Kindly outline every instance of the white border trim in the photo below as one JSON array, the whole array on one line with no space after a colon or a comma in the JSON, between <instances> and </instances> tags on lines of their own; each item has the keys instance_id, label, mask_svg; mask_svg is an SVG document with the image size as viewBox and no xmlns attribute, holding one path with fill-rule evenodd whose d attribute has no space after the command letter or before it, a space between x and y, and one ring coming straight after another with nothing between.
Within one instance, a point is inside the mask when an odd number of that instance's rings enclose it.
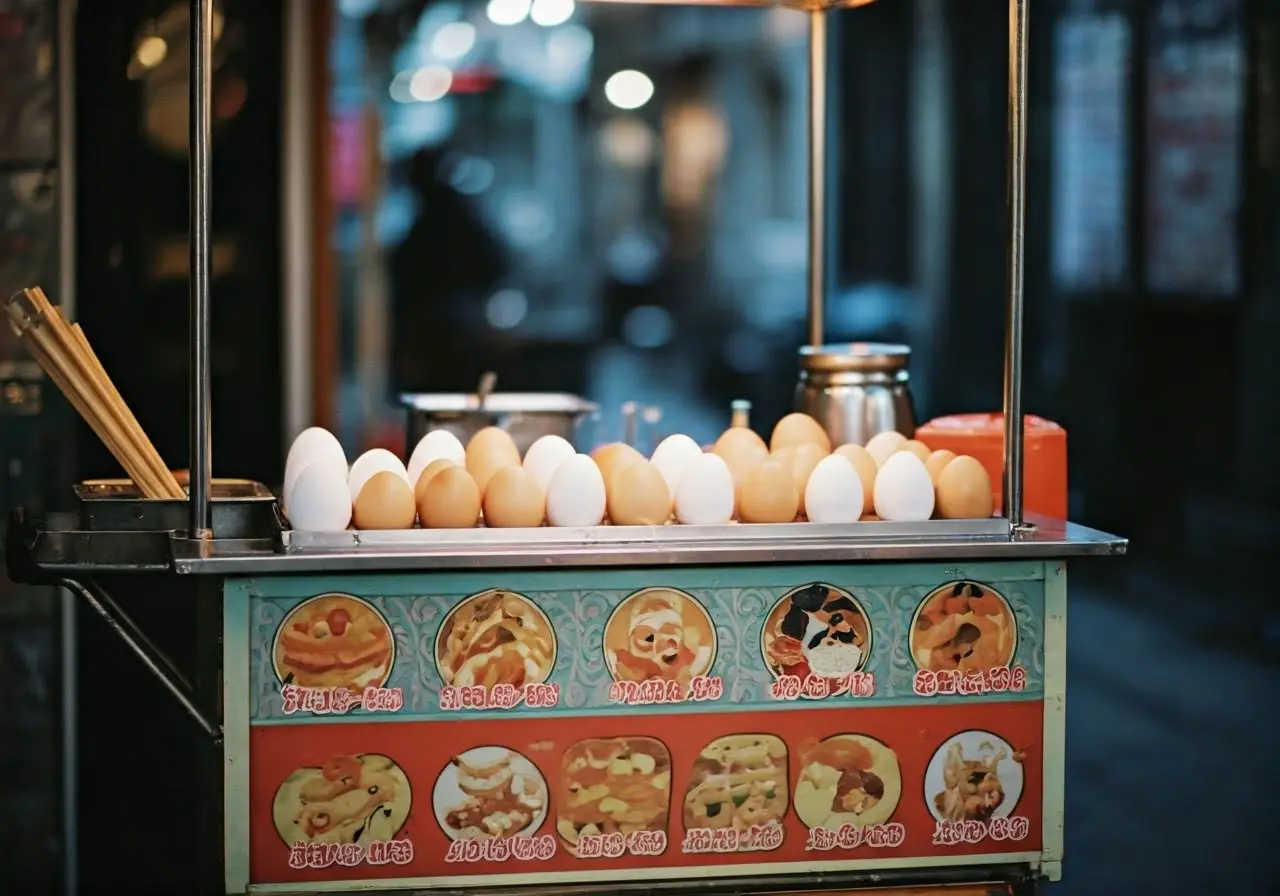
<instances>
[{"instance_id":1,"label":"white border trim","mask_svg":"<svg viewBox=\"0 0 1280 896\"><path fill-rule=\"evenodd\" d=\"M249 746L250 668L251 664L249 640L250 622L250 603L244 590L233 579L225 581L223 593L223 794L224 874L225 892L229 894L245 894L249 884L250 830L249 768L250 752Z\"/></svg>"},{"instance_id":2,"label":"white border trim","mask_svg":"<svg viewBox=\"0 0 1280 896\"><path fill-rule=\"evenodd\" d=\"M810 863L798 862L771 864L764 863L694 868L682 867L643 870L645 880L687 880L770 874L831 873L840 872L948 867L962 867L1025 863L1036 867L1042 857L1039 852L992 855L940 856L921 858L856 859ZM617 881L635 875L636 871L613 871L537 872L536 868L529 874L514 874L353 880L251 885L248 894L346 892L367 892L389 890L424 890L497 886L516 887L524 885L577 884Z\"/></svg>"},{"instance_id":3,"label":"white border trim","mask_svg":"<svg viewBox=\"0 0 1280 896\"><path fill-rule=\"evenodd\" d=\"M1067 576L1065 560L1045 562L1044 586L1043 777L1042 868L1051 881L1060 880L1064 851L1065 821L1067 646Z\"/></svg>"}]
</instances>

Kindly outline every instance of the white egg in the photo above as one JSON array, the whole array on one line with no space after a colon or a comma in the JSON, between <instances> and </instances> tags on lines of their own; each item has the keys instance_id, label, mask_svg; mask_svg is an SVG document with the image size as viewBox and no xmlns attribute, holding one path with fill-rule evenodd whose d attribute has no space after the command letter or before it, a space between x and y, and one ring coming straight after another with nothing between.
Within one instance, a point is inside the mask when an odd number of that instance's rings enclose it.
<instances>
[{"instance_id":1,"label":"white egg","mask_svg":"<svg viewBox=\"0 0 1280 896\"><path fill-rule=\"evenodd\" d=\"M605 514L606 496L603 478L597 465L588 455L576 454L561 463L551 477L546 493L546 518L550 525L560 527L586 527L600 524Z\"/></svg>"},{"instance_id":2,"label":"white egg","mask_svg":"<svg viewBox=\"0 0 1280 896\"><path fill-rule=\"evenodd\" d=\"M866 443L865 448L879 466L883 466L887 459L900 449L907 440L905 436L895 431L884 431L874 436Z\"/></svg>"},{"instance_id":3,"label":"white egg","mask_svg":"<svg viewBox=\"0 0 1280 896\"><path fill-rule=\"evenodd\" d=\"M910 451L899 451L888 458L880 468L875 479L873 494L875 512L880 519L886 521L904 522L929 520L934 508L935 494L932 480L923 462Z\"/></svg>"},{"instance_id":4,"label":"white egg","mask_svg":"<svg viewBox=\"0 0 1280 896\"><path fill-rule=\"evenodd\" d=\"M404 479L412 488L413 484L403 463L391 452L382 448L374 448L359 456L351 467L348 480L351 499L354 501L368 480L377 473L385 471L392 472Z\"/></svg>"},{"instance_id":5,"label":"white egg","mask_svg":"<svg viewBox=\"0 0 1280 896\"><path fill-rule=\"evenodd\" d=\"M563 463L577 454L574 448L566 439L556 435L545 435L536 440L528 449L523 460L523 467L531 475L542 491L546 494L553 476Z\"/></svg>"},{"instance_id":6,"label":"white egg","mask_svg":"<svg viewBox=\"0 0 1280 896\"><path fill-rule=\"evenodd\" d=\"M465 448L454 434L446 430L434 430L421 437L411 454L407 467L407 475L411 485L416 485L418 478L428 465L439 459L447 459L459 465L465 465Z\"/></svg>"},{"instance_id":7,"label":"white egg","mask_svg":"<svg viewBox=\"0 0 1280 896\"><path fill-rule=\"evenodd\" d=\"M655 449L650 460L666 481L669 490L673 495L677 493L682 477L693 462L703 455L702 448L688 435L676 434L667 437Z\"/></svg>"},{"instance_id":8,"label":"white egg","mask_svg":"<svg viewBox=\"0 0 1280 896\"><path fill-rule=\"evenodd\" d=\"M283 484L285 493L289 492L301 471L311 463L317 461L331 461L341 465L345 469L347 465L347 459L340 443L334 435L322 427L309 427L296 437L290 447L286 460Z\"/></svg>"},{"instance_id":9,"label":"white egg","mask_svg":"<svg viewBox=\"0 0 1280 896\"><path fill-rule=\"evenodd\" d=\"M805 488L804 505L807 518L811 523L853 523L860 519L864 499L862 482L856 470L848 459L842 455L832 454L822 459L814 468Z\"/></svg>"},{"instance_id":10,"label":"white egg","mask_svg":"<svg viewBox=\"0 0 1280 896\"><path fill-rule=\"evenodd\" d=\"M690 525L721 525L729 523L733 515L735 503L735 492L732 474L724 460L716 454L704 453L690 463L684 473L675 497L675 516L680 523Z\"/></svg>"},{"instance_id":11,"label":"white egg","mask_svg":"<svg viewBox=\"0 0 1280 896\"><path fill-rule=\"evenodd\" d=\"M336 532L345 530L351 521L352 511L352 499L347 485L345 464L337 464L330 461L317 461L306 466L297 475L287 499L286 512L292 528L300 531L323 532Z\"/></svg>"}]
</instances>

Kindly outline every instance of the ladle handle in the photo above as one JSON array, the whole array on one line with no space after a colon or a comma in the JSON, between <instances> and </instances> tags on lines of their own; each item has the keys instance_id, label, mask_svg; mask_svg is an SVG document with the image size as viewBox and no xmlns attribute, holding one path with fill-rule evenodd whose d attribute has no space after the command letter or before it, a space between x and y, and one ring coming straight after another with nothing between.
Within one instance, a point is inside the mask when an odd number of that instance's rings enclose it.
<instances>
[{"instance_id":1,"label":"ladle handle","mask_svg":"<svg viewBox=\"0 0 1280 896\"><path fill-rule=\"evenodd\" d=\"M491 371L486 371L480 378L476 391L478 406L480 410L484 409L488 397L494 390L496 386L497 376L495 372Z\"/></svg>"}]
</instances>

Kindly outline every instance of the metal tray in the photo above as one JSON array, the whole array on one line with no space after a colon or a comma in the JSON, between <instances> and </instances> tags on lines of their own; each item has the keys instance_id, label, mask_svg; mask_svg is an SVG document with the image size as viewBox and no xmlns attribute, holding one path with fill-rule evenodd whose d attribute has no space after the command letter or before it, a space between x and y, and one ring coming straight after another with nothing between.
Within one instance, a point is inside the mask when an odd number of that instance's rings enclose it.
<instances>
[{"instance_id":1,"label":"metal tray","mask_svg":"<svg viewBox=\"0 0 1280 896\"><path fill-rule=\"evenodd\" d=\"M92 532L166 532L186 529L189 524L188 502L183 500L141 498L135 484L126 479L87 480L74 488L80 503L81 529ZM274 494L261 483L240 479L214 479L211 484L212 524L217 537L230 539L271 538L279 531L280 525Z\"/></svg>"},{"instance_id":2,"label":"metal tray","mask_svg":"<svg viewBox=\"0 0 1280 896\"><path fill-rule=\"evenodd\" d=\"M719 526L668 525L658 526L601 526L578 528L547 527L515 529L419 529L377 531L307 532L285 529L281 531L281 547L287 554L318 553L366 548L375 549L413 548L469 550L517 546L557 548L572 545L588 550L594 546L678 547L712 542L749 548L764 548L781 543L791 544L838 539L854 542L864 537L868 542L906 539L1007 541L1011 535L1007 519L994 518L987 520L936 520L909 523L865 522L850 524L816 524L803 522L780 524L731 524Z\"/></svg>"}]
</instances>

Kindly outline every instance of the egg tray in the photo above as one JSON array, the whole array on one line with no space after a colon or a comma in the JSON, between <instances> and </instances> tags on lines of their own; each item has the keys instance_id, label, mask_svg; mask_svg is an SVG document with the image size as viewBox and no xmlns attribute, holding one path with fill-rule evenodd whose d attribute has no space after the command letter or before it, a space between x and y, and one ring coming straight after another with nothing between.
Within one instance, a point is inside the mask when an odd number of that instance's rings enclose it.
<instances>
[{"instance_id":1,"label":"egg tray","mask_svg":"<svg viewBox=\"0 0 1280 896\"><path fill-rule=\"evenodd\" d=\"M866 521L849 524L821 524L802 522L762 524L623 526L508 528L372 530L349 530L341 532L308 532L283 528L280 535L280 548L290 554L318 553L366 548L370 550L419 549L436 553L453 548L463 552L477 547L528 546L582 547L585 551L596 545L669 546L673 549L705 543L765 548L771 543L812 541L857 543L890 540L965 541L998 541L1010 539L1008 519L997 517L986 519L934 520L915 522Z\"/></svg>"}]
</instances>

